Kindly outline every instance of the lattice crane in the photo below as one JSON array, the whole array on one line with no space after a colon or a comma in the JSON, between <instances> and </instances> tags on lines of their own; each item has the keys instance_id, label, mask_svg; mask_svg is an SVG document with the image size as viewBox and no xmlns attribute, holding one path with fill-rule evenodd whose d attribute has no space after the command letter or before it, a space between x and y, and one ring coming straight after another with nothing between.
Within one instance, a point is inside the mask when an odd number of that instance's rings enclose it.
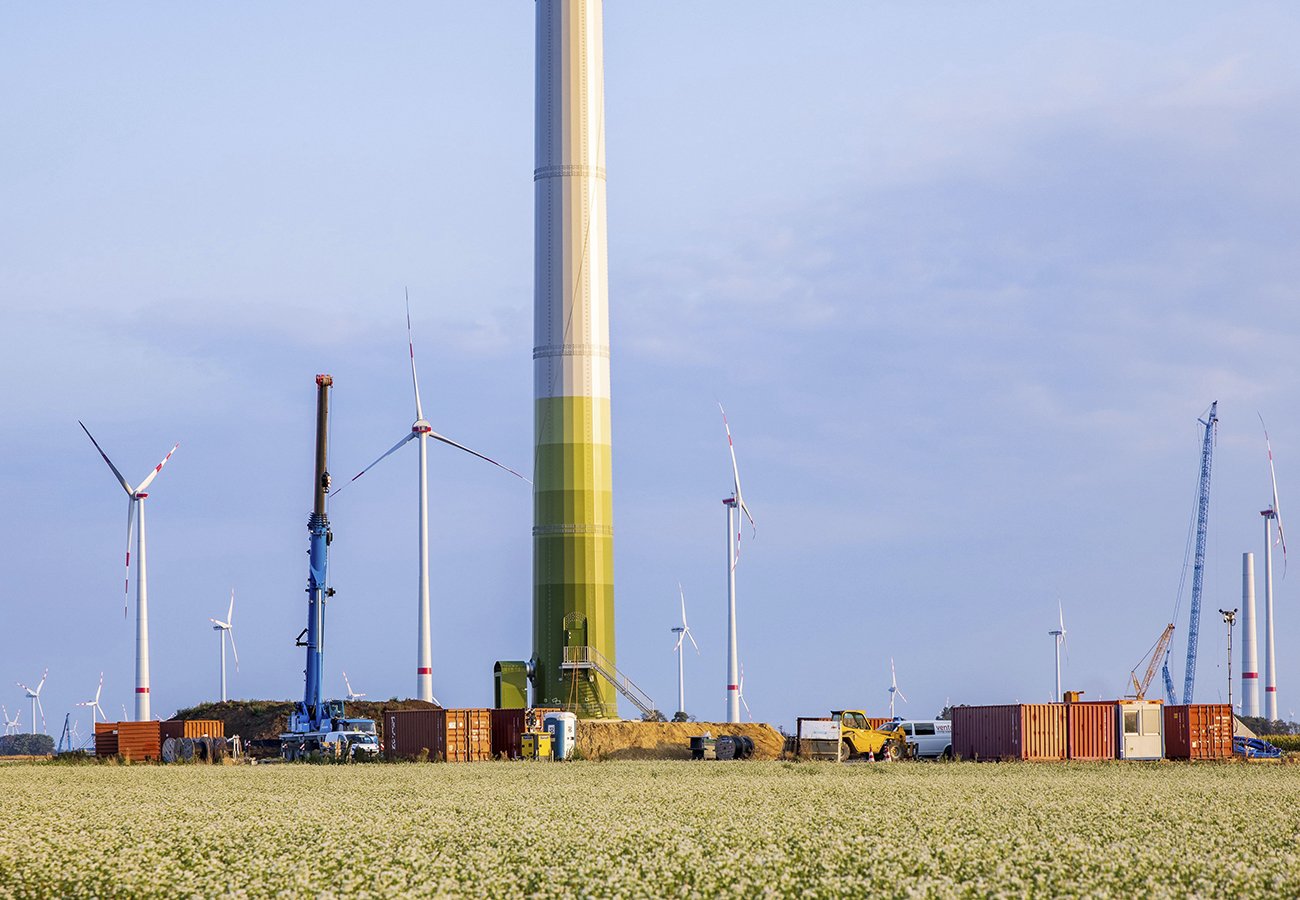
<instances>
[{"instance_id":1,"label":"lattice crane","mask_svg":"<svg viewBox=\"0 0 1300 900\"><path fill-rule=\"evenodd\" d=\"M1141 681L1137 678L1137 665L1130 674L1130 676L1134 688L1133 699L1140 700L1145 699L1145 694L1148 689L1157 669L1166 655L1176 626L1171 622L1166 627L1150 653L1147 667ZM1138 666L1142 666L1140 660Z\"/></svg>"},{"instance_id":2,"label":"lattice crane","mask_svg":"<svg viewBox=\"0 0 1300 900\"><path fill-rule=\"evenodd\" d=\"M1214 439L1217 428L1217 400L1211 404L1207 418L1198 420L1204 427L1198 495L1196 537L1185 674L1182 703L1189 704L1193 702L1199 632L1199 623L1208 527L1208 509Z\"/></svg>"}]
</instances>

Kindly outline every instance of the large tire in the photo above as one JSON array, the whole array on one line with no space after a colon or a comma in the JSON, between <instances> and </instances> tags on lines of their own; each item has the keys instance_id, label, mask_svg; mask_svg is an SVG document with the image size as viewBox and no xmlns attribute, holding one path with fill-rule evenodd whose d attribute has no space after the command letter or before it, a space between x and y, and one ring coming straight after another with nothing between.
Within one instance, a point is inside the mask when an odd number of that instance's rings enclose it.
<instances>
[{"instance_id":1,"label":"large tire","mask_svg":"<svg viewBox=\"0 0 1300 900\"><path fill-rule=\"evenodd\" d=\"M852 743L849 740L845 739L841 741L840 757L840 761L847 761L853 759L855 755Z\"/></svg>"},{"instance_id":2,"label":"large tire","mask_svg":"<svg viewBox=\"0 0 1300 900\"><path fill-rule=\"evenodd\" d=\"M946 747L941 755L941 759L945 761L952 761L954 758L953 750L951 745Z\"/></svg>"},{"instance_id":3,"label":"large tire","mask_svg":"<svg viewBox=\"0 0 1300 900\"><path fill-rule=\"evenodd\" d=\"M902 751L898 744L892 740L888 740L882 747L880 755L881 759L886 759L892 762L899 761L902 757Z\"/></svg>"}]
</instances>

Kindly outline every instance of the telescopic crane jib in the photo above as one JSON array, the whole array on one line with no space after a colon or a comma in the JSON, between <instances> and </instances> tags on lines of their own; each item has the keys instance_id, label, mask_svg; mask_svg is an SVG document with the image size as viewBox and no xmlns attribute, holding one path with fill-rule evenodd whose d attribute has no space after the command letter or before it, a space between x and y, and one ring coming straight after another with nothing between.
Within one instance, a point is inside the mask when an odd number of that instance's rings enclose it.
<instances>
[{"instance_id":1,"label":"telescopic crane jib","mask_svg":"<svg viewBox=\"0 0 1300 900\"><path fill-rule=\"evenodd\" d=\"M313 509L308 522L309 535L308 618L304 644L300 635L299 644L306 647L305 689L303 702L298 711L301 719L310 724L311 730L318 730L325 715L321 702L325 600L335 592L326 586L328 574L328 548L332 538L326 506L330 483L330 476L327 468L329 400L332 376L322 373L315 378L318 387L313 495Z\"/></svg>"}]
</instances>

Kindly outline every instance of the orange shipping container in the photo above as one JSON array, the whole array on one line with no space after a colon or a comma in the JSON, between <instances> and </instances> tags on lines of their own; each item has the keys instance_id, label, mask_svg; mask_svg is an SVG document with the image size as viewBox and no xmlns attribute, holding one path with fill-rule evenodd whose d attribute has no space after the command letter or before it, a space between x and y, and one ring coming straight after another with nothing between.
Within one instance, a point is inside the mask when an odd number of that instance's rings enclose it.
<instances>
[{"instance_id":1,"label":"orange shipping container","mask_svg":"<svg viewBox=\"0 0 1300 900\"><path fill-rule=\"evenodd\" d=\"M95 726L95 748L97 757L105 758L115 756L118 752L117 723L97 722Z\"/></svg>"},{"instance_id":2,"label":"orange shipping container","mask_svg":"<svg viewBox=\"0 0 1300 900\"><path fill-rule=\"evenodd\" d=\"M953 708L953 746L955 755L962 759L990 760L1007 759L1034 760L1061 760L1068 757L1068 736L1066 703L987 706L961 706Z\"/></svg>"},{"instance_id":3,"label":"orange shipping container","mask_svg":"<svg viewBox=\"0 0 1300 900\"><path fill-rule=\"evenodd\" d=\"M1234 717L1230 706L1226 704L1193 704L1164 707L1165 758L1199 760L1232 758L1233 753Z\"/></svg>"},{"instance_id":4,"label":"orange shipping container","mask_svg":"<svg viewBox=\"0 0 1300 900\"><path fill-rule=\"evenodd\" d=\"M491 710L483 708L446 710L446 753L445 758L448 762L489 760L492 754L491 733Z\"/></svg>"},{"instance_id":5,"label":"orange shipping container","mask_svg":"<svg viewBox=\"0 0 1300 900\"><path fill-rule=\"evenodd\" d=\"M117 723L118 741L118 752L125 759L136 761L161 759L161 723L156 721L124 722Z\"/></svg>"},{"instance_id":6,"label":"orange shipping container","mask_svg":"<svg viewBox=\"0 0 1300 900\"><path fill-rule=\"evenodd\" d=\"M161 735L164 742L168 737L178 740L185 737L196 738L203 737L224 738L224 724L223 720L205 719L196 719L192 720L169 720L161 722Z\"/></svg>"},{"instance_id":7,"label":"orange shipping container","mask_svg":"<svg viewBox=\"0 0 1300 900\"><path fill-rule=\"evenodd\" d=\"M1066 703L1069 741L1067 753L1069 760L1108 760L1117 758L1116 747L1116 705L1112 703Z\"/></svg>"}]
</instances>

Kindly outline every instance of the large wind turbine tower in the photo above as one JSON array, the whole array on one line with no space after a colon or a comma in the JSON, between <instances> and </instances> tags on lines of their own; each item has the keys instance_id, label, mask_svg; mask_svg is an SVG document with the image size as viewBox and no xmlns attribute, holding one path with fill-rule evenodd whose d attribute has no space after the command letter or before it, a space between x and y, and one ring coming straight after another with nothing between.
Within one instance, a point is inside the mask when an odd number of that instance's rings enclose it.
<instances>
[{"instance_id":1,"label":"large wind turbine tower","mask_svg":"<svg viewBox=\"0 0 1300 900\"><path fill-rule=\"evenodd\" d=\"M1253 552L1244 552L1243 557L1242 636L1242 657L1241 661L1242 673L1242 715L1256 718L1259 714L1259 685L1256 634L1256 609L1254 563Z\"/></svg>"},{"instance_id":2,"label":"large wind turbine tower","mask_svg":"<svg viewBox=\"0 0 1300 900\"><path fill-rule=\"evenodd\" d=\"M565 706L585 717L612 717L618 714L614 684L596 673L613 671L615 657L608 302L603 78L602 0L536 0L535 165L535 287L534 632L532 670L535 706Z\"/></svg>"}]
</instances>

